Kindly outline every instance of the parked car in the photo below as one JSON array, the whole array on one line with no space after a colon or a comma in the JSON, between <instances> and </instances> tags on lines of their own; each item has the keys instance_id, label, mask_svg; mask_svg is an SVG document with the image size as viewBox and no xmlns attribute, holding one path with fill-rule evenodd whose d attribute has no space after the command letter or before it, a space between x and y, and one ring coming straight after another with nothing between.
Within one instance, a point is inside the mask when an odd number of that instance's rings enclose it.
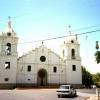
<instances>
[{"instance_id":1,"label":"parked car","mask_svg":"<svg viewBox=\"0 0 100 100\"><path fill-rule=\"evenodd\" d=\"M58 98L64 96L71 96L72 97L77 95L77 91L74 89L72 85L60 85L59 89L57 91Z\"/></svg>"}]
</instances>

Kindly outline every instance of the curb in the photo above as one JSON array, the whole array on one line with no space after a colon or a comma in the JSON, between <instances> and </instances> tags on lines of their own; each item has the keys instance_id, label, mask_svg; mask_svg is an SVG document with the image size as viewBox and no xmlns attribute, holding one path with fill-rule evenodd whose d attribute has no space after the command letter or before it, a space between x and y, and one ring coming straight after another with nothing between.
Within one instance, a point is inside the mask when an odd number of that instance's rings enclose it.
<instances>
[{"instance_id":1,"label":"curb","mask_svg":"<svg viewBox=\"0 0 100 100\"><path fill-rule=\"evenodd\" d=\"M85 100L96 100L98 98L95 96L93 97L86 97ZM99 99L97 100L100 100L100 96Z\"/></svg>"},{"instance_id":2,"label":"curb","mask_svg":"<svg viewBox=\"0 0 100 100\"><path fill-rule=\"evenodd\" d=\"M87 97L83 100L87 100L91 97Z\"/></svg>"}]
</instances>

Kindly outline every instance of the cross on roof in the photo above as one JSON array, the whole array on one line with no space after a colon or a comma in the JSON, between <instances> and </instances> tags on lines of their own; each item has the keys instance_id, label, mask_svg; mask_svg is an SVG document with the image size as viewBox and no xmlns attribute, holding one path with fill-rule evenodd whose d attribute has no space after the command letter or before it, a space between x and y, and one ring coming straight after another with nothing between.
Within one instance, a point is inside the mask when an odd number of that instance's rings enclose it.
<instances>
[{"instance_id":1,"label":"cross on roof","mask_svg":"<svg viewBox=\"0 0 100 100\"><path fill-rule=\"evenodd\" d=\"M71 32L71 25L68 25L69 34L72 35Z\"/></svg>"},{"instance_id":2,"label":"cross on roof","mask_svg":"<svg viewBox=\"0 0 100 100\"><path fill-rule=\"evenodd\" d=\"M8 22L8 28L11 28L11 18L12 17L8 16L9 21Z\"/></svg>"},{"instance_id":3,"label":"cross on roof","mask_svg":"<svg viewBox=\"0 0 100 100\"><path fill-rule=\"evenodd\" d=\"M8 18L10 22L11 17L9 15Z\"/></svg>"},{"instance_id":4,"label":"cross on roof","mask_svg":"<svg viewBox=\"0 0 100 100\"><path fill-rule=\"evenodd\" d=\"M42 46L44 42L42 40Z\"/></svg>"}]
</instances>

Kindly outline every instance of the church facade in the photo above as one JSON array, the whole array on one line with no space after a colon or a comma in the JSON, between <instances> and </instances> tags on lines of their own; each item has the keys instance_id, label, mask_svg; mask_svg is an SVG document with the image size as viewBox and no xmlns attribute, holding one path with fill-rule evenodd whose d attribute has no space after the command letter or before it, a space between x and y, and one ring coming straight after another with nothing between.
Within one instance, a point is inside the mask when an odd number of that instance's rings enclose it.
<instances>
[{"instance_id":1,"label":"church facade","mask_svg":"<svg viewBox=\"0 0 100 100\"><path fill-rule=\"evenodd\" d=\"M60 46L62 52L61 55L59 55L54 52L50 49L48 49L42 42L42 45L21 56L22 57L18 57L17 48L18 43L18 39L17 35L12 28L11 23L11 22L9 19L7 28L2 32L0 34L0 88L8 88L23 87L27 87L46 86L56 86L62 84L71 84L78 87L82 85L82 81L81 64L80 49L80 45L76 36L72 36L66 37L66 39L63 44L62 42L61 48Z\"/></svg>"}]
</instances>

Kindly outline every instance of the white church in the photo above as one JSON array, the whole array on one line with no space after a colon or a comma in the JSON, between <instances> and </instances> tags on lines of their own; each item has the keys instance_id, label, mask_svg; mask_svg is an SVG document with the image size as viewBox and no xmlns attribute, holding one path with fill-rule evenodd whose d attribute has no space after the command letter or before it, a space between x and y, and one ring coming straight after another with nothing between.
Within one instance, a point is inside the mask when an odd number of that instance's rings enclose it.
<instances>
[{"instance_id":1,"label":"white church","mask_svg":"<svg viewBox=\"0 0 100 100\"><path fill-rule=\"evenodd\" d=\"M83 86L82 85L82 79L81 64L80 49L80 45L78 41L77 36L73 36L71 35L67 37L60 47L62 52L61 55L59 55L54 52L50 49L48 49L42 42L41 46L37 47L29 52L25 54L20 57L18 57L17 47L18 45L18 39L17 35L14 31L11 25L11 21L9 20L7 24L8 24L6 28L3 32L0 33L0 88L7 88L26 87L37 87L48 86L52 87L54 86L58 86L61 84L71 84L77 87Z\"/></svg>"}]
</instances>

